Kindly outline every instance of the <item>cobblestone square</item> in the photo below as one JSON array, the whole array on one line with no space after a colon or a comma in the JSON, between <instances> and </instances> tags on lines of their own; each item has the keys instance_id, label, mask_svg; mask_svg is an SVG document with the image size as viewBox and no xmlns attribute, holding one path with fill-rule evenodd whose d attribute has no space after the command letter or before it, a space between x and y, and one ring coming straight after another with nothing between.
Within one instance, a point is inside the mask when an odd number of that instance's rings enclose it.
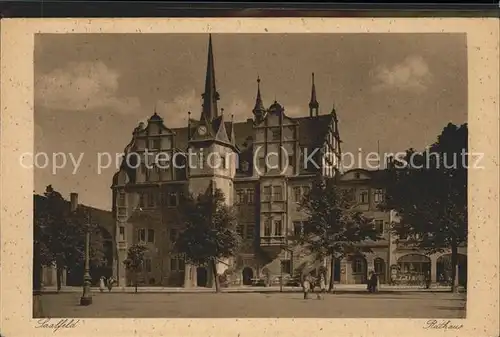
<instances>
[{"instance_id":1,"label":"cobblestone square","mask_svg":"<svg viewBox=\"0 0 500 337\"><path fill-rule=\"evenodd\" d=\"M42 304L45 317L58 318L66 317L85 318L231 318L235 317L256 318L448 318L465 318L466 295L441 292L393 292L373 294L355 292L340 294L326 294L323 300L317 300L314 295L304 301L302 293L137 293L93 293L93 305L86 307L79 306L80 293L42 294Z\"/></svg>"}]
</instances>

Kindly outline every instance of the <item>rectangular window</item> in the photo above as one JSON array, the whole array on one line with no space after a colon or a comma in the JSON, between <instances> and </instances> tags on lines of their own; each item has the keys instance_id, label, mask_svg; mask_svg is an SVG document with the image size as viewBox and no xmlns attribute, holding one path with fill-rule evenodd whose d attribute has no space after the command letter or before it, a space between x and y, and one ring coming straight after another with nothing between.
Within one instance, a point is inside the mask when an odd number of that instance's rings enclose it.
<instances>
[{"instance_id":1,"label":"rectangular window","mask_svg":"<svg viewBox=\"0 0 500 337\"><path fill-rule=\"evenodd\" d=\"M271 130L272 134L272 141L276 141L280 140L280 129L276 128L275 128Z\"/></svg>"},{"instance_id":2,"label":"rectangular window","mask_svg":"<svg viewBox=\"0 0 500 337\"><path fill-rule=\"evenodd\" d=\"M224 169L223 170L227 168L226 158L225 155L220 155L220 169Z\"/></svg>"},{"instance_id":3,"label":"rectangular window","mask_svg":"<svg viewBox=\"0 0 500 337\"><path fill-rule=\"evenodd\" d=\"M242 225L238 225L237 228L237 232L239 236L240 234L240 237L244 238L244 227L246 226Z\"/></svg>"},{"instance_id":4,"label":"rectangular window","mask_svg":"<svg viewBox=\"0 0 500 337\"><path fill-rule=\"evenodd\" d=\"M172 243L176 241L177 239L178 233L177 229L170 229L170 240Z\"/></svg>"},{"instance_id":5,"label":"rectangular window","mask_svg":"<svg viewBox=\"0 0 500 337\"><path fill-rule=\"evenodd\" d=\"M146 230L144 229L140 229L138 230L139 242L145 242L146 240Z\"/></svg>"},{"instance_id":6,"label":"rectangular window","mask_svg":"<svg viewBox=\"0 0 500 337\"><path fill-rule=\"evenodd\" d=\"M145 198L143 193L140 193L139 196L139 207L145 207L145 200L144 200Z\"/></svg>"},{"instance_id":7,"label":"rectangular window","mask_svg":"<svg viewBox=\"0 0 500 337\"><path fill-rule=\"evenodd\" d=\"M155 194L151 192L148 192L147 197L147 206L151 208L155 207Z\"/></svg>"},{"instance_id":8,"label":"rectangular window","mask_svg":"<svg viewBox=\"0 0 500 337\"><path fill-rule=\"evenodd\" d=\"M161 148L161 139L151 139L149 144L150 144L149 148L152 150L160 150Z\"/></svg>"},{"instance_id":9,"label":"rectangular window","mask_svg":"<svg viewBox=\"0 0 500 337\"><path fill-rule=\"evenodd\" d=\"M120 226L119 229L119 240L121 241L125 241L125 228L124 226Z\"/></svg>"},{"instance_id":10,"label":"rectangular window","mask_svg":"<svg viewBox=\"0 0 500 337\"><path fill-rule=\"evenodd\" d=\"M152 270L152 265L151 261L152 263L151 259L145 259L145 266L146 272L151 272Z\"/></svg>"},{"instance_id":11,"label":"rectangular window","mask_svg":"<svg viewBox=\"0 0 500 337\"><path fill-rule=\"evenodd\" d=\"M376 189L374 192L374 202L376 203L380 203L384 201L384 194L382 189Z\"/></svg>"},{"instance_id":12,"label":"rectangular window","mask_svg":"<svg viewBox=\"0 0 500 337\"><path fill-rule=\"evenodd\" d=\"M288 167L294 167L295 165L295 161L294 161L295 159L293 155L289 155L288 158Z\"/></svg>"},{"instance_id":13,"label":"rectangular window","mask_svg":"<svg viewBox=\"0 0 500 337\"><path fill-rule=\"evenodd\" d=\"M302 147L300 148L299 161L299 165L302 169L305 168L306 168L305 158L306 158L307 149L306 147Z\"/></svg>"},{"instance_id":14,"label":"rectangular window","mask_svg":"<svg viewBox=\"0 0 500 337\"><path fill-rule=\"evenodd\" d=\"M170 261L170 267L171 271L177 271L178 269L178 262L177 264L178 260L175 258L171 258Z\"/></svg>"},{"instance_id":15,"label":"rectangular window","mask_svg":"<svg viewBox=\"0 0 500 337\"><path fill-rule=\"evenodd\" d=\"M184 258L179 258L178 261L178 270L180 271L184 271L185 269L185 262Z\"/></svg>"},{"instance_id":16,"label":"rectangular window","mask_svg":"<svg viewBox=\"0 0 500 337\"><path fill-rule=\"evenodd\" d=\"M283 199L282 186L273 186L273 200L276 201L282 201Z\"/></svg>"},{"instance_id":17,"label":"rectangular window","mask_svg":"<svg viewBox=\"0 0 500 337\"><path fill-rule=\"evenodd\" d=\"M158 194L157 205L164 205L165 201L165 193L163 192L161 192Z\"/></svg>"},{"instance_id":18,"label":"rectangular window","mask_svg":"<svg viewBox=\"0 0 500 337\"><path fill-rule=\"evenodd\" d=\"M150 243L154 243L155 241L155 233L154 229L148 229L147 232L147 242Z\"/></svg>"},{"instance_id":19,"label":"rectangular window","mask_svg":"<svg viewBox=\"0 0 500 337\"><path fill-rule=\"evenodd\" d=\"M237 204L243 204L244 202L244 190L242 189L237 189L236 192L237 197L236 200Z\"/></svg>"},{"instance_id":20,"label":"rectangular window","mask_svg":"<svg viewBox=\"0 0 500 337\"><path fill-rule=\"evenodd\" d=\"M301 200L301 191L300 187L293 187L293 199L294 197L293 201L296 202L300 202Z\"/></svg>"},{"instance_id":21,"label":"rectangular window","mask_svg":"<svg viewBox=\"0 0 500 337\"><path fill-rule=\"evenodd\" d=\"M168 198L168 206L171 207L176 207L178 204L177 193L175 192L170 192Z\"/></svg>"},{"instance_id":22,"label":"rectangular window","mask_svg":"<svg viewBox=\"0 0 500 337\"><path fill-rule=\"evenodd\" d=\"M278 237L282 236L282 221L280 220L275 220L274 223L274 236L278 236Z\"/></svg>"},{"instance_id":23,"label":"rectangular window","mask_svg":"<svg viewBox=\"0 0 500 337\"><path fill-rule=\"evenodd\" d=\"M303 186L302 189L302 197L305 197L309 195L310 191L310 187L308 186Z\"/></svg>"},{"instance_id":24,"label":"rectangular window","mask_svg":"<svg viewBox=\"0 0 500 337\"><path fill-rule=\"evenodd\" d=\"M302 235L302 222L298 221L294 221L293 224L294 232L294 236L299 237Z\"/></svg>"},{"instance_id":25,"label":"rectangular window","mask_svg":"<svg viewBox=\"0 0 500 337\"><path fill-rule=\"evenodd\" d=\"M247 224L246 229L246 239L252 240L254 237L254 235L255 227L253 223L251 224Z\"/></svg>"},{"instance_id":26,"label":"rectangular window","mask_svg":"<svg viewBox=\"0 0 500 337\"><path fill-rule=\"evenodd\" d=\"M171 271L179 271L181 272L185 270L185 262L184 257L180 257L178 256L170 259L170 267Z\"/></svg>"},{"instance_id":27,"label":"rectangular window","mask_svg":"<svg viewBox=\"0 0 500 337\"><path fill-rule=\"evenodd\" d=\"M363 272L364 261L360 258L355 258L352 265L352 271L354 274L358 274Z\"/></svg>"},{"instance_id":28,"label":"rectangular window","mask_svg":"<svg viewBox=\"0 0 500 337\"><path fill-rule=\"evenodd\" d=\"M291 274L291 260L287 259L288 260L281 260L281 269L283 273L287 274Z\"/></svg>"},{"instance_id":29,"label":"rectangular window","mask_svg":"<svg viewBox=\"0 0 500 337\"><path fill-rule=\"evenodd\" d=\"M360 198L359 202L362 204L368 204L368 191L366 190L361 190L360 193Z\"/></svg>"},{"instance_id":30,"label":"rectangular window","mask_svg":"<svg viewBox=\"0 0 500 337\"><path fill-rule=\"evenodd\" d=\"M249 204L253 204L254 202L254 189L247 189L247 203Z\"/></svg>"},{"instance_id":31,"label":"rectangular window","mask_svg":"<svg viewBox=\"0 0 500 337\"><path fill-rule=\"evenodd\" d=\"M378 234L382 234L384 231L384 221L382 220L375 220L375 229Z\"/></svg>"},{"instance_id":32,"label":"rectangular window","mask_svg":"<svg viewBox=\"0 0 500 337\"><path fill-rule=\"evenodd\" d=\"M263 191L264 197L264 201L270 201L271 199L271 186L264 186Z\"/></svg>"},{"instance_id":33,"label":"rectangular window","mask_svg":"<svg viewBox=\"0 0 500 337\"><path fill-rule=\"evenodd\" d=\"M118 207L117 212L119 217L120 216L126 216L127 214L127 208L125 207Z\"/></svg>"},{"instance_id":34,"label":"rectangular window","mask_svg":"<svg viewBox=\"0 0 500 337\"><path fill-rule=\"evenodd\" d=\"M272 230L271 221L269 220L265 220L264 227L264 236L267 237L271 236Z\"/></svg>"},{"instance_id":35,"label":"rectangular window","mask_svg":"<svg viewBox=\"0 0 500 337\"><path fill-rule=\"evenodd\" d=\"M126 194L123 192L119 192L118 195L118 206L126 206Z\"/></svg>"}]
</instances>

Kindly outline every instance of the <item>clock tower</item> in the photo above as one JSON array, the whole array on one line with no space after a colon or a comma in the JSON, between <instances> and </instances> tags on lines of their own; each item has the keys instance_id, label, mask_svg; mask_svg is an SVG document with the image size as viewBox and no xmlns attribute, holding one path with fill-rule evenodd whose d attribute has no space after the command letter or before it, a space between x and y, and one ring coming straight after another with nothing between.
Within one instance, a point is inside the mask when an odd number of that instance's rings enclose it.
<instances>
[{"instance_id":1,"label":"clock tower","mask_svg":"<svg viewBox=\"0 0 500 337\"><path fill-rule=\"evenodd\" d=\"M237 155L238 151L235 142L233 120L227 120L223 111L218 110L217 102L220 98L216 88L214 61L212 47L212 39L210 35L209 40L207 65L205 85L205 90L202 96L203 100L202 110L199 121L191 121L189 134L188 151L189 192L195 197L200 194L211 193L213 188L219 189L225 194L227 204L232 205L234 198L234 191L233 182L236 170ZM205 272L208 277L207 287L213 284L211 277L212 273L208 266L204 267L186 266L185 286L196 286L197 279L196 274L200 268L206 268ZM226 261L218 266L218 273L223 273L223 268L232 262Z\"/></svg>"}]
</instances>

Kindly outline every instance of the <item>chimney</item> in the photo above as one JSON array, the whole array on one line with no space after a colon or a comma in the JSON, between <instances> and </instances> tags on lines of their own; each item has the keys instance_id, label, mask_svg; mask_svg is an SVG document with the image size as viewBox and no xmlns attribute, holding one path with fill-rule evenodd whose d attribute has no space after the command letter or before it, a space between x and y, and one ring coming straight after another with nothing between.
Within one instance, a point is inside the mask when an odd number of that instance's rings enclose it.
<instances>
[{"instance_id":1,"label":"chimney","mask_svg":"<svg viewBox=\"0 0 500 337\"><path fill-rule=\"evenodd\" d=\"M76 211L76 210L78 206L78 193L70 193L70 198L71 210L72 212Z\"/></svg>"}]
</instances>

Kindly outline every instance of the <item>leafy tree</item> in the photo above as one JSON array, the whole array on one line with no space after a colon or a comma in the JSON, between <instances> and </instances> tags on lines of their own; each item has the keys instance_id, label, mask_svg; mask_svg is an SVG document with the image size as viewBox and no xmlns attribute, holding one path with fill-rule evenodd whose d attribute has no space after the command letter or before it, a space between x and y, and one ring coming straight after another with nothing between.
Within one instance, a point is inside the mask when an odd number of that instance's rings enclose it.
<instances>
[{"instance_id":1,"label":"leafy tree","mask_svg":"<svg viewBox=\"0 0 500 337\"><path fill-rule=\"evenodd\" d=\"M375 240L379 237L372 220L364 216L362 212L356 210L356 204L349 191L344 190L339 187L335 178L318 177L313 183L309 194L305 196L301 203L300 209L307 214L308 220L297 242L316 255L318 260L329 257L331 261L331 271L329 287L329 292L334 288L333 278L335 260L358 253L371 252L369 247L360 243L366 240Z\"/></svg>"},{"instance_id":2,"label":"leafy tree","mask_svg":"<svg viewBox=\"0 0 500 337\"><path fill-rule=\"evenodd\" d=\"M467 163L468 133L467 124L457 126L450 123L445 127L435 143L421 154L412 149L407 150L404 156L397 158L393 158L388 168L388 176L385 201L381 208L396 211L400 220L392 224L392 230L399 238L396 242L404 240L405 244L413 245L422 249L429 253L439 252L451 249L452 291L456 291L458 255L458 247L467 243Z\"/></svg>"},{"instance_id":3,"label":"leafy tree","mask_svg":"<svg viewBox=\"0 0 500 337\"><path fill-rule=\"evenodd\" d=\"M91 263L98 265L102 264L104 259L104 243L100 229L98 225L94 223L89 223L90 217L87 209L79 208L75 211L71 211L69 203L64 199L60 193L54 190L50 184L46 189L45 198L34 198L34 247L37 251L37 262L44 266L56 266L57 274L57 287L59 291L61 287L62 272L65 268L79 265L83 265L85 256L85 235L88 229L91 233L91 248L90 253Z\"/></svg>"},{"instance_id":4,"label":"leafy tree","mask_svg":"<svg viewBox=\"0 0 500 337\"><path fill-rule=\"evenodd\" d=\"M180 253L184 254L187 261L195 265L209 265L212 269L216 292L220 292L220 286L216 268L218 260L234 256L241 242L241 239L236 230L236 219L234 210L225 203L225 197L223 192L219 189L215 189L205 194L201 194L197 197L190 196L186 197L181 204L181 217L184 224L185 228L180 234L175 244L175 249Z\"/></svg>"},{"instance_id":5,"label":"leafy tree","mask_svg":"<svg viewBox=\"0 0 500 337\"><path fill-rule=\"evenodd\" d=\"M128 248L127 257L123 262L126 269L134 274L135 278L135 292L138 293L138 288L139 274L142 270L144 262L145 253L148 251L147 247L141 244L135 244Z\"/></svg>"}]
</instances>

